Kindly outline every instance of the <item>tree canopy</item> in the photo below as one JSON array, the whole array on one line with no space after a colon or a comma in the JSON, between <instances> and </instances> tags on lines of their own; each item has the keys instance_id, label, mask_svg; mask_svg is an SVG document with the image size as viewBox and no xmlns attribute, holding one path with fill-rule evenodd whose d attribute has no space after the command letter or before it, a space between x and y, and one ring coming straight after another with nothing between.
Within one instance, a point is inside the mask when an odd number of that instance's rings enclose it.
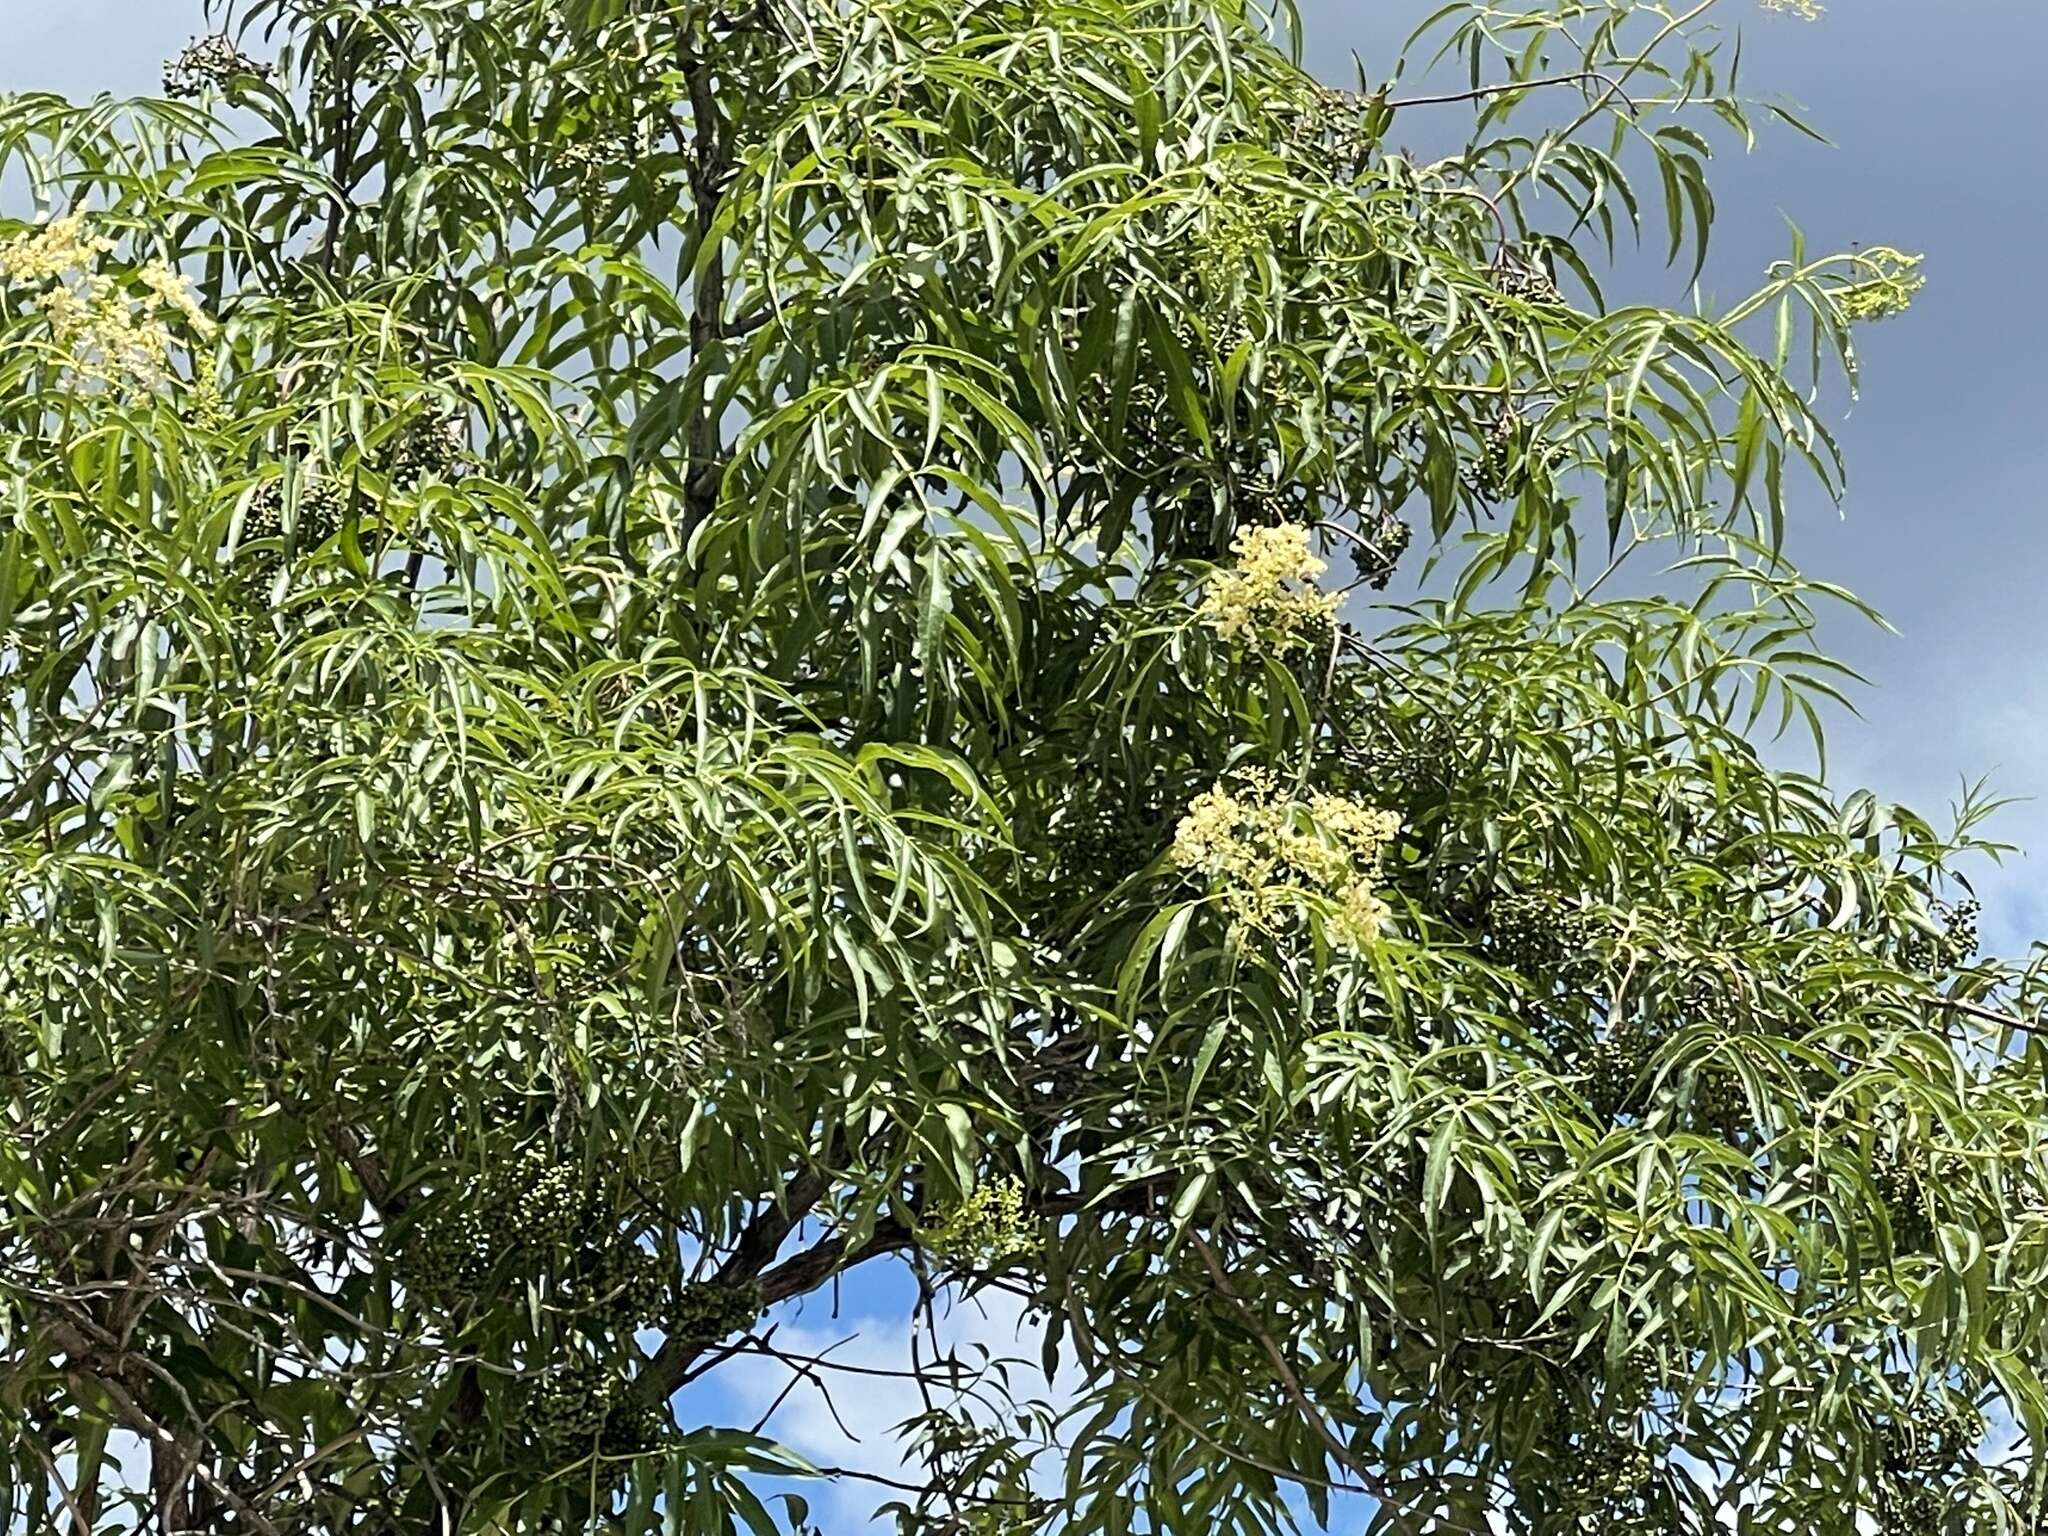
<instances>
[{"instance_id":1,"label":"tree canopy","mask_svg":"<svg viewBox=\"0 0 2048 1536\"><path fill-rule=\"evenodd\" d=\"M1785 526L1842 487L1824 405L1855 379L1851 328L1907 306L1919 263L1893 248L1791 253L1730 308L1622 303L1635 244L1696 276L1710 249L1710 154L1803 126L1738 76L1743 0L1454 0L1421 24L1403 65L1340 90L1303 72L1294 17L1217 0L249 0L167 67L162 100L0 98L0 1085L0 1413L13 1518L33 1530L282 1533L792 1532L812 1518L759 1480L806 1469L747 1426L678 1421L677 1390L775 1342L775 1310L868 1267L908 1265L923 1301L1007 1290L1032 1308L1079 1396L961 1357L914 1356L930 1409L907 1428L929 1482L876 1492L910 1532L1278 1532L1357 1492L1374 1533L2036 1530L2048 1167L2035 970L1980 958L1960 857L1986 851L1976 798L1947 826L1793 767L1850 681L1815 631L1855 599L1785 560Z\"/></svg>"}]
</instances>

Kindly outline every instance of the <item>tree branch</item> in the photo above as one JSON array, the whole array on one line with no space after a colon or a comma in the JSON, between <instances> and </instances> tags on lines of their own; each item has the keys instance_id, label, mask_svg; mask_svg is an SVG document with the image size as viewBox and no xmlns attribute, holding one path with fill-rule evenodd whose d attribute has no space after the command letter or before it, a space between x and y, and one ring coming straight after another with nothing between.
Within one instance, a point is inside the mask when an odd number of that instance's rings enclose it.
<instances>
[{"instance_id":1,"label":"tree branch","mask_svg":"<svg viewBox=\"0 0 2048 1536\"><path fill-rule=\"evenodd\" d=\"M1375 1497L1385 1500L1385 1488L1377 1474L1340 1439L1312 1402L1284 1354L1258 1322L1230 1284L1227 1275L1212 1249L1198 1234L1190 1231L1187 1236L1204 1262L1218 1291L1231 1303L1272 1363L1283 1390L1338 1464L1355 1476Z\"/></svg>"},{"instance_id":2,"label":"tree branch","mask_svg":"<svg viewBox=\"0 0 2048 1536\"><path fill-rule=\"evenodd\" d=\"M692 195L694 228L701 275L693 286L690 326L690 367L701 382L707 377L707 353L725 339L728 279L722 249L703 250L706 243L717 238L712 231L732 166L718 108L710 60L687 33L687 22L681 24L680 57L691 108L691 142L677 146L685 155ZM715 508L725 469L717 414L711 401L700 394L691 408L686 435L685 503L682 530L684 544L709 518Z\"/></svg>"}]
</instances>

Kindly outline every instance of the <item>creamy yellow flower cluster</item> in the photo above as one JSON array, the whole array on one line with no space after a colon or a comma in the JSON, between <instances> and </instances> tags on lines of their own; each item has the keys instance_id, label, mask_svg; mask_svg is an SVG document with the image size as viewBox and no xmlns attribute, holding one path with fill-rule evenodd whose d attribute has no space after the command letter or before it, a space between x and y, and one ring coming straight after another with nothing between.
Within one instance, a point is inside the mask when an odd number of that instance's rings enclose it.
<instances>
[{"instance_id":1,"label":"creamy yellow flower cluster","mask_svg":"<svg viewBox=\"0 0 2048 1536\"><path fill-rule=\"evenodd\" d=\"M1310 550L1308 528L1286 524L1240 529L1234 541L1235 565L1215 572L1206 585L1198 615L1224 639L1282 652L1309 644L1305 636L1332 621L1338 605L1337 595L1319 591L1315 584L1327 564Z\"/></svg>"},{"instance_id":2,"label":"creamy yellow flower cluster","mask_svg":"<svg viewBox=\"0 0 2048 1536\"><path fill-rule=\"evenodd\" d=\"M1178 864L1202 875L1235 917L1253 927L1270 930L1286 927L1308 892L1334 901L1336 936L1349 947L1362 950L1375 942L1390 911L1375 889L1383 850L1400 830L1396 814L1332 794L1312 793L1304 802L1283 791L1270 771L1253 769L1240 775L1233 789L1218 785L1195 799L1176 829L1172 855Z\"/></svg>"},{"instance_id":3,"label":"creamy yellow flower cluster","mask_svg":"<svg viewBox=\"0 0 2048 1536\"><path fill-rule=\"evenodd\" d=\"M1029 1254L1038 1246L1035 1225L1025 1208L1022 1185L1014 1179L998 1178L982 1182L965 1199L947 1209L937 1225L922 1235L928 1247L943 1258L974 1268L988 1269Z\"/></svg>"},{"instance_id":4,"label":"creamy yellow flower cluster","mask_svg":"<svg viewBox=\"0 0 2048 1536\"><path fill-rule=\"evenodd\" d=\"M1815 0L1759 0L1764 10L1791 14L1808 22L1818 20L1824 13L1825 8Z\"/></svg>"},{"instance_id":5,"label":"creamy yellow flower cluster","mask_svg":"<svg viewBox=\"0 0 2048 1536\"><path fill-rule=\"evenodd\" d=\"M175 340L167 316L177 315L198 338L211 334L214 325L199 304L188 279L164 262L152 260L131 274L111 275L98 271L99 258L115 249L112 240L92 232L82 212L52 220L0 247L0 281L32 287L48 285L35 301L79 377L143 392L159 387L170 378L170 355Z\"/></svg>"},{"instance_id":6,"label":"creamy yellow flower cluster","mask_svg":"<svg viewBox=\"0 0 2048 1536\"><path fill-rule=\"evenodd\" d=\"M1873 321L1893 316L1908 308L1915 293L1925 284L1920 269L1924 258L1887 247L1876 247L1857 253L1854 259L1858 278L1835 291L1834 298L1844 318L1852 322Z\"/></svg>"}]
</instances>

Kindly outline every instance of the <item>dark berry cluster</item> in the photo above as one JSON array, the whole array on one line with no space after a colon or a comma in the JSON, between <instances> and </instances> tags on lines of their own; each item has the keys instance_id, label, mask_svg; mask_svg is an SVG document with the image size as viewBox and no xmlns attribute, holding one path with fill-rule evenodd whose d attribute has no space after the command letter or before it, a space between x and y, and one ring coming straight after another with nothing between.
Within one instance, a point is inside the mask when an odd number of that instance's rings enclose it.
<instances>
[{"instance_id":1,"label":"dark berry cluster","mask_svg":"<svg viewBox=\"0 0 2048 1536\"><path fill-rule=\"evenodd\" d=\"M1164 385L1143 375L1133 380L1128 393L1118 468L1149 485L1179 473L1189 463L1194 445L1168 401ZM1090 415L1098 422L1108 422L1113 401L1109 380L1098 377L1089 382Z\"/></svg>"},{"instance_id":2,"label":"dark berry cluster","mask_svg":"<svg viewBox=\"0 0 2048 1536\"><path fill-rule=\"evenodd\" d=\"M1927 1536L1942 1529L1948 1498L1948 1485L1971 1456L1982 1434L1975 1416L1945 1401L1924 1401L1886 1425L1880 1441L1880 1466L1875 1499L1879 1536Z\"/></svg>"},{"instance_id":3,"label":"dark berry cluster","mask_svg":"<svg viewBox=\"0 0 2048 1536\"><path fill-rule=\"evenodd\" d=\"M1234 526L1272 526L1296 520L1302 513L1302 501L1297 491L1275 478L1263 465L1242 471L1236 478L1232 504Z\"/></svg>"},{"instance_id":4,"label":"dark berry cluster","mask_svg":"<svg viewBox=\"0 0 2048 1536\"><path fill-rule=\"evenodd\" d=\"M1753 1127L1755 1116L1746 1091L1738 1075L1724 1068L1713 1068L1699 1072L1692 1080L1688 1106L1691 1124L1695 1130L1731 1142Z\"/></svg>"},{"instance_id":5,"label":"dark berry cluster","mask_svg":"<svg viewBox=\"0 0 2048 1536\"><path fill-rule=\"evenodd\" d=\"M338 534L345 517L349 494L346 488L332 479L307 471L298 482L296 513L289 543L298 553L314 549ZM245 514L239 546L261 545L251 558L260 570L273 571L281 561L286 538L286 498L282 479L265 481L252 495Z\"/></svg>"},{"instance_id":6,"label":"dark berry cluster","mask_svg":"<svg viewBox=\"0 0 2048 1536\"><path fill-rule=\"evenodd\" d=\"M1365 727L1362 737L1346 751L1346 771L1373 803L1394 806L1412 805L1416 800L1441 792L1456 774L1457 738L1448 723L1433 717L1418 721L1375 720Z\"/></svg>"},{"instance_id":7,"label":"dark berry cluster","mask_svg":"<svg viewBox=\"0 0 2048 1536\"><path fill-rule=\"evenodd\" d=\"M1059 867L1073 897L1112 889L1150 865L1160 854L1170 834L1169 816L1157 804L1136 803L1106 783L1076 797L1067 807L1055 832Z\"/></svg>"},{"instance_id":8,"label":"dark berry cluster","mask_svg":"<svg viewBox=\"0 0 2048 1536\"><path fill-rule=\"evenodd\" d=\"M1980 904L1972 897L1953 904L1939 904L1937 910L1942 920L1942 930L1939 935L1920 935L1906 947L1909 963L1938 976L1965 968L1975 957L1979 944Z\"/></svg>"},{"instance_id":9,"label":"dark berry cluster","mask_svg":"<svg viewBox=\"0 0 2048 1536\"><path fill-rule=\"evenodd\" d=\"M1412 531L1407 523L1390 512L1382 511L1364 521L1350 547L1352 560L1359 579L1377 591L1385 589L1412 540Z\"/></svg>"},{"instance_id":10,"label":"dark berry cluster","mask_svg":"<svg viewBox=\"0 0 2048 1536\"><path fill-rule=\"evenodd\" d=\"M1704 966L1695 966L1679 973L1670 984L1667 993L1673 1027L1679 1029L1712 1025L1728 1025L1731 1021L1730 990L1727 978Z\"/></svg>"},{"instance_id":11,"label":"dark berry cluster","mask_svg":"<svg viewBox=\"0 0 2048 1536\"><path fill-rule=\"evenodd\" d=\"M242 54L226 34L214 34L201 38L195 38L174 58L165 63L162 74L163 95L175 100L187 100L199 97L209 88L220 88L240 77L261 77L269 75L268 67Z\"/></svg>"},{"instance_id":12,"label":"dark berry cluster","mask_svg":"<svg viewBox=\"0 0 2048 1536\"><path fill-rule=\"evenodd\" d=\"M1534 427L1511 408L1504 408L1494 417L1481 441L1479 456L1465 467L1462 478L1468 493L1481 502L1498 503L1514 500L1534 475L1552 473L1563 461L1568 451L1563 444L1544 441Z\"/></svg>"},{"instance_id":13,"label":"dark berry cluster","mask_svg":"<svg viewBox=\"0 0 2048 1536\"><path fill-rule=\"evenodd\" d=\"M1496 895L1487 905L1485 916L1486 941L1496 960L1529 976L1551 976L1579 970L1589 960L1600 933L1600 923L1590 911L1551 890L1537 889Z\"/></svg>"},{"instance_id":14,"label":"dark berry cluster","mask_svg":"<svg viewBox=\"0 0 2048 1536\"><path fill-rule=\"evenodd\" d=\"M1944 935L1940 947L1940 961L1944 969L1958 969L1968 964L1976 955L1979 944L1980 903L1973 898L1966 898L1947 909Z\"/></svg>"}]
</instances>

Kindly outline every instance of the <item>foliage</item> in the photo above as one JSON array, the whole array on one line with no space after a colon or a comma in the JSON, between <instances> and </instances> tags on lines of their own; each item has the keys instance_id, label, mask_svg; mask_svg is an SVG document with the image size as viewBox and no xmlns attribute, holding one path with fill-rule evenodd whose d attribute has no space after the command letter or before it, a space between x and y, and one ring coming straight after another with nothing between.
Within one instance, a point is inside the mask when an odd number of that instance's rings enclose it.
<instances>
[{"instance_id":1,"label":"foliage","mask_svg":"<svg viewBox=\"0 0 2048 1536\"><path fill-rule=\"evenodd\" d=\"M1919 278L1899 252L1791 257L1725 313L1608 302L1597 273L1640 230L1696 273L1712 223L1708 140L1749 142L1730 33L1641 0L1445 7L1412 50L1470 71L1466 90L1323 87L1240 0L254 0L167 70L168 101L0 101L3 173L34 196L7 225L0 310L0 1033L7 1487L27 1527L283 1532L772 1531L808 1521L754 1481L804 1468L766 1440L664 1411L684 1381L776 1344L756 1319L878 1260L910 1264L925 1299L1000 1287L1027 1297L1082 1394L1036 1406L1020 1373L923 1358L930 1483L896 1500L906 1530L1270 1532L1364 1489L1373 1530L1706 1531L1733 1509L1758 1532L2031 1528L2032 1469L1969 1456L1987 1422L2040 1437L2048 1189L2034 972L1978 960L1951 864L1982 845L1975 797L1952 832L1762 755L1759 732L1811 731L1847 680L1815 644L1817 610L1850 601L1781 558L1792 505L1836 492L1842 466L1812 402L1854 365L1848 322L1898 310ZM1434 163L1396 149L1403 128L1466 110L1469 143Z\"/></svg>"}]
</instances>

